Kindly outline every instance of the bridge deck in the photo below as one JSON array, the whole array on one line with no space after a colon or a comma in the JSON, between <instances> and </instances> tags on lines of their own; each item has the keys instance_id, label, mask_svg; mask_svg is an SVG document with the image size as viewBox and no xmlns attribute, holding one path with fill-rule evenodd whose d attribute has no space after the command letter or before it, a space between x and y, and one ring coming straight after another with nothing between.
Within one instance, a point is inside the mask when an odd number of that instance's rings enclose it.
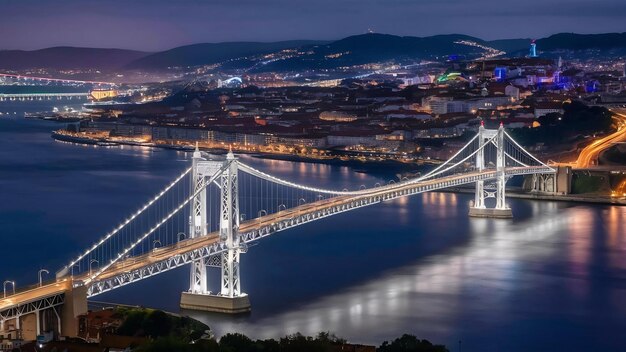
<instances>
[{"instance_id":1,"label":"bridge deck","mask_svg":"<svg viewBox=\"0 0 626 352\"><path fill-rule=\"evenodd\" d=\"M17 305L22 305L56 295L68 291L71 287L71 280L66 278L56 282L18 292L13 295L7 295L7 297L0 300L0 311L10 308Z\"/></svg>"}]
</instances>

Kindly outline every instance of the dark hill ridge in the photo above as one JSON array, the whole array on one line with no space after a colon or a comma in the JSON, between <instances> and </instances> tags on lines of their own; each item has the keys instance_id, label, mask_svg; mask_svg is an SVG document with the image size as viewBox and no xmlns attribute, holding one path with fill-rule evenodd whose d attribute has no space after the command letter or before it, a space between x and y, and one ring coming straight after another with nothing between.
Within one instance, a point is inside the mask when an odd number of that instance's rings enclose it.
<instances>
[{"instance_id":1,"label":"dark hill ridge","mask_svg":"<svg viewBox=\"0 0 626 352\"><path fill-rule=\"evenodd\" d=\"M370 63L394 59L430 59L455 54L471 58L482 55L482 49L455 43L460 40L472 41L506 51L513 56L525 56L531 39L510 39L486 41L474 37L457 34L417 37L370 33L352 36L332 42L324 41L298 40L266 43L256 42L234 42L198 44L183 46L156 53L148 53L130 50L65 47L59 47L30 51L12 50L0 51L0 70L19 70L32 68L121 70L126 69L161 70L171 67L182 67L225 63L224 68L250 68L254 71L280 71L337 67ZM538 51L549 56L551 52L567 50L574 52L579 50L598 49L609 55L626 51L626 33L588 34L561 33L537 40ZM307 54L271 62L262 62L259 55L277 52L286 49L303 49Z\"/></svg>"},{"instance_id":2,"label":"dark hill ridge","mask_svg":"<svg viewBox=\"0 0 626 352\"><path fill-rule=\"evenodd\" d=\"M109 70L118 69L142 57L149 54L145 52L120 49L92 48L66 47L54 47L50 48L30 51L16 50L6 50L0 51L0 69L19 70L31 68L76 69L88 69L92 68L104 70Z\"/></svg>"},{"instance_id":3,"label":"dark hill ridge","mask_svg":"<svg viewBox=\"0 0 626 352\"><path fill-rule=\"evenodd\" d=\"M528 38L523 39L505 39L488 41L487 45L496 49L504 51L508 53L520 51L524 50L528 50L532 39Z\"/></svg>"},{"instance_id":4,"label":"dark hill ridge","mask_svg":"<svg viewBox=\"0 0 626 352\"><path fill-rule=\"evenodd\" d=\"M292 70L312 68L334 68L343 66L363 64L393 59L428 59L455 54L478 56L484 50L469 46L454 43L461 40L474 41L480 43L485 43L480 39L460 34L442 35L423 37L399 36L385 34L370 33L348 37L325 45L319 45L310 49L313 53L309 55L301 56L279 61L263 66L263 70Z\"/></svg>"},{"instance_id":5,"label":"dark hill ridge","mask_svg":"<svg viewBox=\"0 0 626 352\"><path fill-rule=\"evenodd\" d=\"M426 37L398 36L385 34L370 33L366 34L353 36L342 39L321 47L322 51L333 52L340 50L351 50L358 51L365 54L372 54L377 53L387 55L399 55L426 54L431 53L436 55L456 50L464 51L467 47L463 45L455 44L454 41L465 40L469 40L479 42L484 42L480 39L460 34L441 35ZM381 53L383 51L387 53Z\"/></svg>"},{"instance_id":6,"label":"dark hill ridge","mask_svg":"<svg viewBox=\"0 0 626 352\"><path fill-rule=\"evenodd\" d=\"M549 37L537 40L537 45L539 49L544 51L559 50L576 50L599 49L603 49L626 48L626 33L587 34L561 33Z\"/></svg>"},{"instance_id":7,"label":"dark hill ridge","mask_svg":"<svg viewBox=\"0 0 626 352\"><path fill-rule=\"evenodd\" d=\"M129 68L154 69L160 69L170 67L198 66L199 65L212 64L253 55L265 54L280 51L286 49L296 49L305 46L326 43L322 41L295 40L293 41L286 41L265 43L261 42L238 42L208 43L188 45L175 48L143 57L128 65Z\"/></svg>"}]
</instances>

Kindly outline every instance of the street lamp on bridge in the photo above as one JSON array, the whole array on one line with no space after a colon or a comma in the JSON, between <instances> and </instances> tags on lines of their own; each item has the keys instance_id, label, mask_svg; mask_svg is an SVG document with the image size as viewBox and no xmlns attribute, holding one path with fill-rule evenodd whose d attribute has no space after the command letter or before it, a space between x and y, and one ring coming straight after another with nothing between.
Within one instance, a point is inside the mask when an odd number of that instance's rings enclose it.
<instances>
[{"instance_id":1,"label":"street lamp on bridge","mask_svg":"<svg viewBox=\"0 0 626 352\"><path fill-rule=\"evenodd\" d=\"M99 264L99 261L95 259L91 259L89 263L89 275L91 278L92 270L92 264L94 263Z\"/></svg>"},{"instance_id":2,"label":"street lamp on bridge","mask_svg":"<svg viewBox=\"0 0 626 352\"><path fill-rule=\"evenodd\" d=\"M49 271L45 269L40 269L38 273L39 283L40 288L43 284L42 275L43 273L48 274L49 274Z\"/></svg>"},{"instance_id":3,"label":"street lamp on bridge","mask_svg":"<svg viewBox=\"0 0 626 352\"><path fill-rule=\"evenodd\" d=\"M268 210L263 209L259 210L259 216L256 217L259 219L259 223L261 223L261 217L266 216L267 216L267 211ZM277 211L280 211L280 206L278 208L279 210Z\"/></svg>"},{"instance_id":4,"label":"street lamp on bridge","mask_svg":"<svg viewBox=\"0 0 626 352\"><path fill-rule=\"evenodd\" d=\"M6 298L7 294L7 284L11 284L12 286L12 290L14 295L15 293L15 281L7 280L3 283L4 294L4 298Z\"/></svg>"},{"instance_id":5,"label":"street lamp on bridge","mask_svg":"<svg viewBox=\"0 0 626 352\"><path fill-rule=\"evenodd\" d=\"M72 281L74 274L73 276L74 267L77 267L80 273L80 261L79 263L72 265L70 271L71 269L71 275Z\"/></svg>"}]
</instances>

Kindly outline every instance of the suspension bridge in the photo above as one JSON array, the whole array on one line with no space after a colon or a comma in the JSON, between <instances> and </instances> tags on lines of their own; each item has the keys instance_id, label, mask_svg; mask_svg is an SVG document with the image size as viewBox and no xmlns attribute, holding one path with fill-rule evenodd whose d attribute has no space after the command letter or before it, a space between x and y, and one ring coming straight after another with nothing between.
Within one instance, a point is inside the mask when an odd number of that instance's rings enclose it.
<instances>
[{"instance_id":1,"label":"suspension bridge","mask_svg":"<svg viewBox=\"0 0 626 352\"><path fill-rule=\"evenodd\" d=\"M82 80L62 78L45 77L29 75L25 75L5 73L0 73L0 78L8 79L16 81L31 82L55 83L62 84L88 85L109 86L115 86L116 83L100 81L86 80Z\"/></svg>"},{"instance_id":2,"label":"suspension bridge","mask_svg":"<svg viewBox=\"0 0 626 352\"><path fill-rule=\"evenodd\" d=\"M254 168L240 161L230 152L220 160L196 150L193 154L192 165L134 213L59 270L54 281L15 291L15 282L5 281L4 296L0 301L0 335L4 331L28 331L32 334L50 330L70 336L77 334L77 317L87 312L87 299L182 266L189 266L189 289L181 294L180 307L190 309L234 313L250 311L250 300L242 288L242 278L239 271L241 255L247 252L251 244L275 233L397 198L475 183L476 193L469 210L469 216L509 218L512 214L505 197L506 183L512 176L554 174L556 170L536 158L516 142L503 128L487 129L481 125L477 134L451 158L429 172L417 177L355 190L335 190L300 184L279 178ZM213 288L207 286L207 270L210 266L220 268L220 286ZM36 317L29 320L30 328L25 327L26 316Z\"/></svg>"}]
</instances>

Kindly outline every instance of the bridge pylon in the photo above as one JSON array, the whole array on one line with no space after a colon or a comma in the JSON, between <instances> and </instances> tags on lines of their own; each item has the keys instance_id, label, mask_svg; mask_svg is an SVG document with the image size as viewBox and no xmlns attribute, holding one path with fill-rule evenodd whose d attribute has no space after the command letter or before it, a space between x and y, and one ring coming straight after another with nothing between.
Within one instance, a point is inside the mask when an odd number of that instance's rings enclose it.
<instances>
[{"instance_id":1,"label":"bridge pylon","mask_svg":"<svg viewBox=\"0 0 626 352\"><path fill-rule=\"evenodd\" d=\"M220 239L225 245L225 251L221 253L220 264L221 269L220 290L217 294L209 291L207 285L207 265L211 258L197 260L192 262L190 277L190 289L181 295L180 307L186 309L228 313L242 313L250 311L250 304L248 296L240 290L239 259L241 251L241 245L238 232L239 226L238 173L238 164L232 152L228 153L225 162L205 160L197 148L193 155L193 166L192 189L194 193L201 190L191 203L190 236L194 238L207 235L207 205L206 189L203 185L208 179L220 172L220 229L219 233Z\"/></svg>"},{"instance_id":2,"label":"bridge pylon","mask_svg":"<svg viewBox=\"0 0 626 352\"><path fill-rule=\"evenodd\" d=\"M476 155L476 169L481 172L485 169L484 143L495 137L495 143L497 147L496 170L496 192L490 192L485 189L484 180L476 181L475 199L469 210L469 216L473 217L494 218L512 218L512 212L506 203L506 184L507 180L505 176L506 165L505 160L505 139L504 128L502 124L497 130L486 129L482 123L479 129L478 136L479 150ZM494 208L487 208L485 201L486 198L496 198L496 203Z\"/></svg>"},{"instance_id":3,"label":"bridge pylon","mask_svg":"<svg viewBox=\"0 0 626 352\"><path fill-rule=\"evenodd\" d=\"M192 173L191 190L192 194L199 192L197 196L192 200L189 225L189 238L196 238L207 235L207 230L206 187L204 187L205 179L208 176L204 174L205 170L200 168L200 163L204 160L197 148L192 157ZM207 268L202 259L198 259L191 263L190 274L190 285L189 292L195 294L208 294L207 283Z\"/></svg>"}]
</instances>

